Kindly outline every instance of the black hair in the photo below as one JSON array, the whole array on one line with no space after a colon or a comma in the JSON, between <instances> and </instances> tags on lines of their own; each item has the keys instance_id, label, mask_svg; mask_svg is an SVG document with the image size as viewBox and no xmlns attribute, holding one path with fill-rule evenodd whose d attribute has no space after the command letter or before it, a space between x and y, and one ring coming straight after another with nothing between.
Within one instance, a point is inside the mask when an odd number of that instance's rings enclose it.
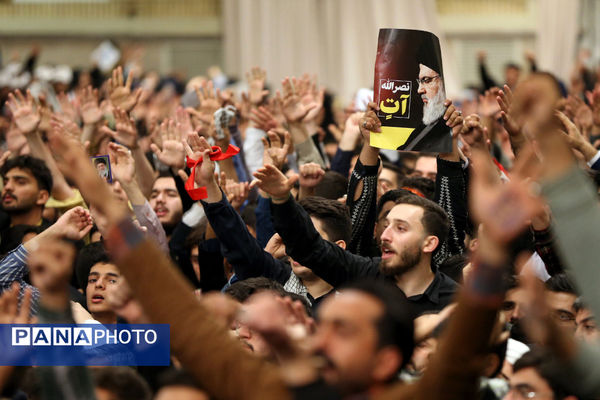
<instances>
[{"instance_id":1,"label":"black hair","mask_svg":"<svg viewBox=\"0 0 600 400\"><path fill-rule=\"evenodd\" d=\"M309 197L301 200L299 203L310 216L316 218L321 221L325 232L329 236L329 241L334 242L340 240L344 240L347 244L350 241L352 230L349 213L347 207L336 200L331 200L318 197Z\"/></svg>"},{"instance_id":2,"label":"black hair","mask_svg":"<svg viewBox=\"0 0 600 400\"><path fill-rule=\"evenodd\" d=\"M75 264L75 272L79 288L86 292L88 277L91 269L95 264L102 263L110 263L111 260L102 242L96 242L88 245L81 249L77 257Z\"/></svg>"},{"instance_id":3,"label":"black hair","mask_svg":"<svg viewBox=\"0 0 600 400\"><path fill-rule=\"evenodd\" d=\"M550 291L553 292L567 293L579 296L579 294L572 279L568 275L564 273L559 273L549 278L545 283L545 288Z\"/></svg>"},{"instance_id":4,"label":"black hair","mask_svg":"<svg viewBox=\"0 0 600 400\"><path fill-rule=\"evenodd\" d=\"M37 182L39 189L48 191L50 194L53 184L53 179L49 169L43 160L27 155L22 155L7 160L4 165L0 169L0 173L3 178L7 173L14 168L17 168L27 170L33 175Z\"/></svg>"},{"instance_id":5,"label":"black hair","mask_svg":"<svg viewBox=\"0 0 600 400\"><path fill-rule=\"evenodd\" d=\"M402 180L399 186L405 188L416 189L426 198L433 201L435 194L435 182L429 178L421 177L407 177Z\"/></svg>"},{"instance_id":6,"label":"black hair","mask_svg":"<svg viewBox=\"0 0 600 400\"><path fill-rule=\"evenodd\" d=\"M283 297L287 293L281 284L277 282L264 277L256 277L235 282L230 286L224 290L224 293L230 296L236 300L242 303L248 299L252 295L261 291L269 290L274 292Z\"/></svg>"},{"instance_id":7,"label":"black hair","mask_svg":"<svg viewBox=\"0 0 600 400\"><path fill-rule=\"evenodd\" d=\"M266 291L271 291L282 297L289 297L293 301L300 301L303 305L308 316L312 317L313 313L310 305L306 298L300 295L286 291L281 284L277 282L264 277L257 277L255 278L250 278L240 281L235 282L229 287L224 290L224 293L230 296L241 303L245 302L251 296L259 292Z\"/></svg>"},{"instance_id":8,"label":"black hair","mask_svg":"<svg viewBox=\"0 0 600 400\"><path fill-rule=\"evenodd\" d=\"M376 322L379 349L386 346L394 346L398 348L402 355L402 361L399 370L405 366L410 360L415 347L414 338L414 325L413 321L414 317L410 303L402 291L397 287L381 280L366 279L343 286L342 290L354 290L362 292L371 296L380 301L383 307L383 313Z\"/></svg>"},{"instance_id":9,"label":"black hair","mask_svg":"<svg viewBox=\"0 0 600 400\"><path fill-rule=\"evenodd\" d=\"M513 68L511 69L516 69L520 71L521 69L521 67L517 64L513 62L509 62L505 64L504 68L506 69Z\"/></svg>"},{"instance_id":10,"label":"black hair","mask_svg":"<svg viewBox=\"0 0 600 400\"><path fill-rule=\"evenodd\" d=\"M342 197L347 193L348 183L348 178L339 173L334 171L326 171L321 182L315 186L315 190L314 195L320 197L326 198L327 199L336 200Z\"/></svg>"},{"instance_id":11,"label":"black hair","mask_svg":"<svg viewBox=\"0 0 600 400\"><path fill-rule=\"evenodd\" d=\"M376 214L378 218L384 206L387 202L392 202L396 203L397 200L405 196L414 194L404 189L394 189L386 192L381 196L377 203Z\"/></svg>"},{"instance_id":12,"label":"black hair","mask_svg":"<svg viewBox=\"0 0 600 400\"><path fill-rule=\"evenodd\" d=\"M395 182L398 187L400 187L402 182L405 177L401 168L394 164L388 161L383 161L382 164L382 168L391 170L392 171L396 174L396 182Z\"/></svg>"},{"instance_id":13,"label":"black hair","mask_svg":"<svg viewBox=\"0 0 600 400\"><path fill-rule=\"evenodd\" d=\"M463 280L463 270L469 261L469 257L465 254L456 254L444 260L439 266L439 271L445 274L458 283L462 284Z\"/></svg>"},{"instance_id":14,"label":"black hair","mask_svg":"<svg viewBox=\"0 0 600 400\"><path fill-rule=\"evenodd\" d=\"M169 368L160 374L158 378L158 382L159 390L164 387L175 386L181 386L193 388L200 390L204 390L197 383L195 379L188 373L184 370L177 369L173 368Z\"/></svg>"},{"instance_id":15,"label":"black hair","mask_svg":"<svg viewBox=\"0 0 600 400\"><path fill-rule=\"evenodd\" d=\"M151 400L151 391L147 382L132 368L122 366L118 367L112 366L92 369L92 375L95 387L103 389L109 392L118 400L127 400L132 399L147 400Z\"/></svg>"},{"instance_id":16,"label":"black hair","mask_svg":"<svg viewBox=\"0 0 600 400\"><path fill-rule=\"evenodd\" d=\"M532 368L545 380L552 390L555 399L560 400L571 395L575 395L569 389L558 383L556 379L557 373L561 373L557 369L557 364L553 355L547 350L535 346L532 350L526 353L513 364L513 372L515 373L523 369Z\"/></svg>"},{"instance_id":17,"label":"black hair","mask_svg":"<svg viewBox=\"0 0 600 400\"><path fill-rule=\"evenodd\" d=\"M436 251L447 239L449 228L449 220L446 211L433 201L414 195L402 197L396 200L396 204L407 204L420 207L424 210L421 222L426 233L437 237L439 241Z\"/></svg>"}]
</instances>

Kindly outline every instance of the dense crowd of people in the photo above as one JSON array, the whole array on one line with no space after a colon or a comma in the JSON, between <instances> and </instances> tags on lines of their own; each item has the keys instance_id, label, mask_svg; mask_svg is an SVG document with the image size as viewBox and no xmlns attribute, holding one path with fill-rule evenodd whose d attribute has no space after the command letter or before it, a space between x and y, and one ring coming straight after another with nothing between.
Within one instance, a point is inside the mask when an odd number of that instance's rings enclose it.
<instances>
[{"instance_id":1,"label":"dense crowd of people","mask_svg":"<svg viewBox=\"0 0 600 400\"><path fill-rule=\"evenodd\" d=\"M600 399L600 334L594 318L600 311L598 255L600 143L600 75L579 66L568 83L536 68L534 55L528 54L531 71L507 64L504 86L498 87L486 69L484 52L479 56L482 86L466 89L462 99L440 99L438 121L451 129L452 152L443 154L401 152L370 147L370 138L381 133L381 123L368 89L358 89L355 99L338 99L308 75L286 78L275 89L262 68L251 69L242 83L213 68L208 76L187 79L146 72L124 60L106 77L96 68L74 72L65 66L45 75L36 73L37 50L25 62L6 65L2 72L0 129L2 134L0 236L0 323L170 324L171 366L158 367L0 367L1 398L24 399L389 399ZM439 95L434 70L421 68L417 92L426 100Z\"/></svg>"}]
</instances>

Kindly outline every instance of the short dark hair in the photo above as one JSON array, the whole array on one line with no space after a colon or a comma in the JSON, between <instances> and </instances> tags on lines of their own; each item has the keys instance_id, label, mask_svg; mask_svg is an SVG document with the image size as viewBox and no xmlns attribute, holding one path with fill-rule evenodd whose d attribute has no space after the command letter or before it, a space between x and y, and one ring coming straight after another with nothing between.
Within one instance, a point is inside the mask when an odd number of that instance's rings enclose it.
<instances>
[{"instance_id":1,"label":"short dark hair","mask_svg":"<svg viewBox=\"0 0 600 400\"><path fill-rule=\"evenodd\" d=\"M111 393L119 400L127 400L131 399L150 400L151 396L151 390L147 383L136 371L129 367L116 367L105 367L92 369L92 375L95 387L104 389Z\"/></svg>"},{"instance_id":2,"label":"short dark hair","mask_svg":"<svg viewBox=\"0 0 600 400\"><path fill-rule=\"evenodd\" d=\"M419 192L426 198L433 201L435 194L435 182L429 178L421 177L405 177L399 186L405 188L415 189Z\"/></svg>"},{"instance_id":3,"label":"short dark hair","mask_svg":"<svg viewBox=\"0 0 600 400\"><path fill-rule=\"evenodd\" d=\"M547 350L535 346L532 350L526 353L513 364L513 372L515 373L522 369L531 368L535 369L538 374L545 380L552 390L555 398L559 400L574 394L567 388L557 382L556 377L559 372L556 368L556 361L553 355Z\"/></svg>"},{"instance_id":4,"label":"short dark hair","mask_svg":"<svg viewBox=\"0 0 600 400\"><path fill-rule=\"evenodd\" d=\"M420 207L424 210L421 222L426 233L437 237L439 241L438 250L448 237L449 225L449 219L445 210L436 203L430 200L412 194L409 196L404 196L396 200L396 204L407 204Z\"/></svg>"},{"instance_id":5,"label":"short dark hair","mask_svg":"<svg viewBox=\"0 0 600 400\"><path fill-rule=\"evenodd\" d=\"M91 269L95 264L102 263L110 263L111 261L110 257L105 248L102 242L96 242L88 245L81 249L76 259L75 266L75 273L77 282L85 294L89 274Z\"/></svg>"},{"instance_id":6,"label":"short dark hair","mask_svg":"<svg viewBox=\"0 0 600 400\"><path fill-rule=\"evenodd\" d=\"M377 203L376 212L377 218L378 218L385 204L386 203L391 201L395 203L399 199L405 196L414 194L404 189L394 189L386 192L381 196Z\"/></svg>"},{"instance_id":7,"label":"short dark hair","mask_svg":"<svg viewBox=\"0 0 600 400\"><path fill-rule=\"evenodd\" d=\"M236 282L224 290L224 293L230 296L236 300L242 303L248 299L251 296L256 293L267 290L273 291L283 297L287 293L281 284L277 282L264 277L256 277L254 278L250 278Z\"/></svg>"},{"instance_id":8,"label":"short dark hair","mask_svg":"<svg viewBox=\"0 0 600 400\"><path fill-rule=\"evenodd\" d=\"M195 379L188 373L184 370L177 369L173 368L169 368L160 374L158 378L158 383L159 389L164 387L175 386L181 386L194 388L199 390L203 390L197 383Z\"/></svg>"},{"instance_id":9,"label":"short dark hair","mask_svg":"<svg viewBox=\"0 0 600 400\"><path fill-rule=\"evenodd\" d=\"M456 254L450 257L449 257L442 262L439 266L439 271L450 277L451 279L460 284L464 283L463 282L463 270L469 261L469 257L465 254Z\"/></svg>"},{"instance_id":10,"label":"short dark hair","mask_svg":"<svg viewBox=\"0 0 600 400\"><path fill-rule=\"evenodd\" d=\"M349 213L347 207L336 200L331 200L318 197L309 197L301 200L299 203L310 216L316 218L322 222L324 231L328 236L330 241L334 242L340 240L344 240L347 244L350 241L352 230Z\"/></svg>"},{"instance_id":11,"label":"short dark hair","mask_svg":"<svg viewBox=\"0 0 600 400\"><path fill-rule=\"evenodd\" d=\"M414 325L413 321L414 317L410 303L404 294L399 288L384 281L371 279L364 279L366 280L356 281L345 286L340 290L356 290L367 294L375 298L381 302L383 306L383 312L376 324L378 335L378 342L379 348L387 346L394 346L398 348L402 355L402 364L399 369L403 368L411 359L415 344L414 341Z\"/></svg>"},{"instance_id":12,"label":"short dark hair","mask_svg":"<svg viewBox=\"0 0 600 400\"><path fill-rule=\"evenodd\" d=\"M40 189L48 191L50 194L53 184L53 180L51 172L43 160L27 155L22 155L7 160L4 165L0 169L0 173L3 178L8 172L14 168L17 168L27 170L34 176Z\"/></svg>"},{"instance_id":13,"label":"short dark hair","mask_svg":"<svg viewBox=\"0 0 600 400\"><path fill-rule=\"evenodd\" d=\"M579 294L572 279L568 275L564 273L559 273L549 278L545 283L545 288L552 292L563 293L567 293L579 296Z\"/></svg>"},{"instance_id":14,"label":"short dark hair","mask_svg":"<svg viewBox=\"0 0 600 400\"><path fill-rule=\"evenodd\" d=\"M337 172L333 171L326 171L320 183L315 186L315 196L322 197L328 199L336 200L342 197L347 193L348 183L348 178Z\"/></svg>"}]
</instances>

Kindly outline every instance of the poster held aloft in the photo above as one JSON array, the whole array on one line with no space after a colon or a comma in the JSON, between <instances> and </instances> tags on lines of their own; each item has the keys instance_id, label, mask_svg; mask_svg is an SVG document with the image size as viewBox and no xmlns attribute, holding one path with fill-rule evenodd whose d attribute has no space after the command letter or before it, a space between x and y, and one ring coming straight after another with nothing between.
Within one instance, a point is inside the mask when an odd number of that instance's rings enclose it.
<instances>
[{"instance_id":1,"label":"poster held aloft","mask_svg":"<svg viewBox=\"0 0 600 400\"><path fill-rule=\"evenodd\" d=\"M378 116L382 124L381 133L371 135L371 145L378 148L437 153L452 152L452 133L443 118L446 108L444 104L446 99L440 46L438 38L430 32L414 30L396 29L380 29L374 78L374 101L379 107Z\"/></svg>"}]
</instances>

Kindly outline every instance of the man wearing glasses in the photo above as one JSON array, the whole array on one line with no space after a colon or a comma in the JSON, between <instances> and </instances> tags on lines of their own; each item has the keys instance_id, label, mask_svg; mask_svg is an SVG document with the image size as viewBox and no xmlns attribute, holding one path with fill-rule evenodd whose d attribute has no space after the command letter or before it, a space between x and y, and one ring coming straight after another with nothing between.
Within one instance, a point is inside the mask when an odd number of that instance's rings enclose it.
<instances>
[{"instance_id":1,"label":"man wearing glasses","mask_svg":"<svg viewBox=\"0 0 600 400\"><path fill-rule=\"evenodd\" d=\"M422 46L417 57L419 64L419 74L416 82L418 86L418 92L423 102L423 112L422 123L412 132L404 145L398 147L398 150L429 152L451 152L452 144L451 128L446 125L446 121L442 118L446 110L446 103L444 86L441 63L435 53L428 47Z\"/></svg>"}]
</instances>

